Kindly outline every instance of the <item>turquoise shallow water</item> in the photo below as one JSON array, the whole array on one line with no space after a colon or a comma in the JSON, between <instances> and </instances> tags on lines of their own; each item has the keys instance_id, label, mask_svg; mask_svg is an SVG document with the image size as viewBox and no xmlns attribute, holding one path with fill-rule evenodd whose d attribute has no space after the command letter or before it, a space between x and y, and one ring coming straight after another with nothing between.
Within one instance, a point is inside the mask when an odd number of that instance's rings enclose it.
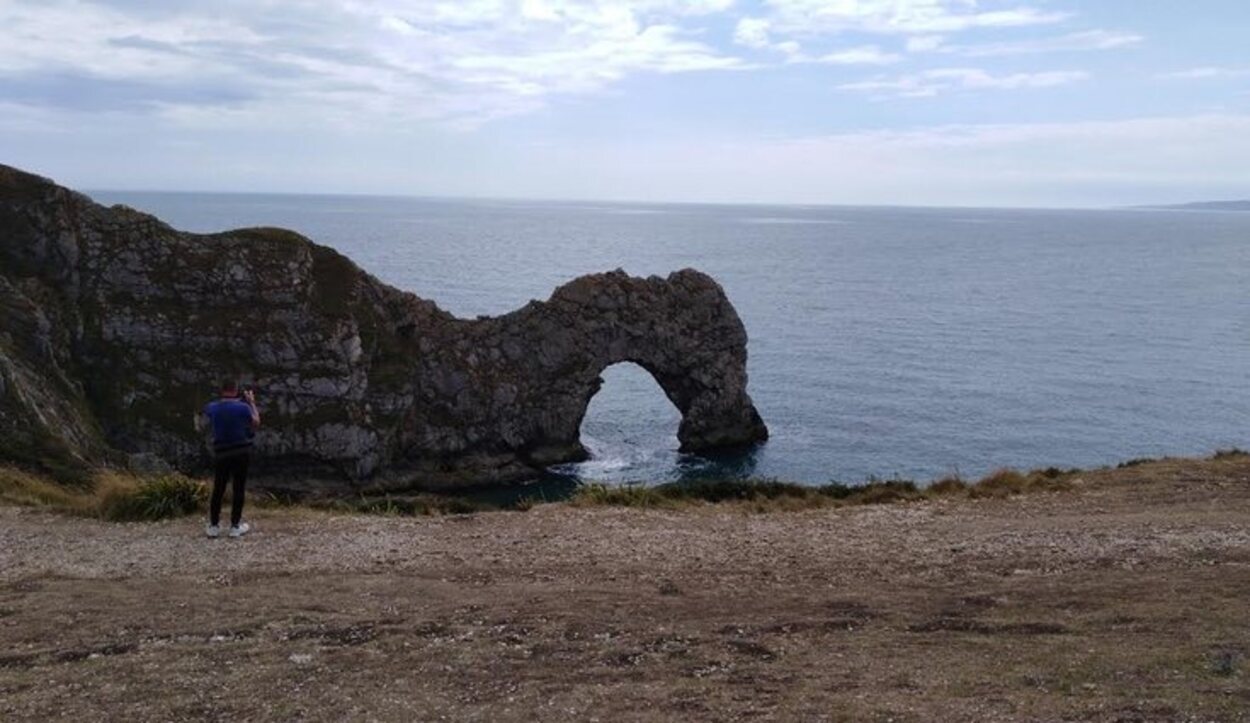
<instances>
[{"instance_id":1,"label":"turquoise shallow water","mask_svg":"<svg viewBox=\"0 0 1250 723\"><path fill-rule=\"evenodd\" d=\"M1203 454L1220 447L1250 447L1250 212L1084 211L600 204L343 197L95 192L96 200L148 210L180 228L205 232L250 225L286 226L344 252L382 280L434 300L457 315L503 314L581 274L621 267L634 274L663 274L690 265L716 276L734 302L750 334L750 390L774 437L752 454L710 461L676 453L677 413L646 373L628 364L610 368L582 427L593 460L554 471L571 479L663 481L704 475L773 477L813 483L899 476L924 480L954 471L972 477L1001 466L1092 466L1143 456Z\"/></svg>"}]
</instances>

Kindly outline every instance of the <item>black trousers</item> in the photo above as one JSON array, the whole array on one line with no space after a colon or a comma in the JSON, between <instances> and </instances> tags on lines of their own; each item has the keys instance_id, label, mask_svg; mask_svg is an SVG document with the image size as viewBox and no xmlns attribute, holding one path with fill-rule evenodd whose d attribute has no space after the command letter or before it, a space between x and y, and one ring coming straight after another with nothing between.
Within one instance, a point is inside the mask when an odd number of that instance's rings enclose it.
<instances>
[{"instance_id":1,"label":"black trousers","mask_svg":"<svg viewBox=\"0 0 1250 723\"><path fill-rule=\"evenodd\" d=\"M250 459L250 453L244 453L220 457L215 460L215 480L210 502L210 524L217 526L220 522L220 515L227 482L233 480L231 519L231 525L236 526L240 523L243 509L246 482Z\"/></svg>"}]
</instances>

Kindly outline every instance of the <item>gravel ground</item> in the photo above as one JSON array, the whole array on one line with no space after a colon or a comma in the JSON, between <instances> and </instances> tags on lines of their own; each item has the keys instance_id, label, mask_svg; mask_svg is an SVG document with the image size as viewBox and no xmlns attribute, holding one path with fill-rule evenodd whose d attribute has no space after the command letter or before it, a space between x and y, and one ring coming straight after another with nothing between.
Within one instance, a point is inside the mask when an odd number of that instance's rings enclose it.
<instances>
[{"instance_id":1,"label":"gravel ground","mask_svg":"<svg viewBox=\"0 0 1250 723\"><path fill-rule=\"evenodd\" d=\"M201 520L119 525L0 506L0 720L67 718L305 720L654 720L1250 720L1250 458L1169 462L1087 474L1072 491L990 500L949 499L896 505L759 513L735 504L662 511L541 505L529 511L423 518L333 515L299 509L258 511L253 534L242 540L204 540Z\"/></svg>"}]
</instances>

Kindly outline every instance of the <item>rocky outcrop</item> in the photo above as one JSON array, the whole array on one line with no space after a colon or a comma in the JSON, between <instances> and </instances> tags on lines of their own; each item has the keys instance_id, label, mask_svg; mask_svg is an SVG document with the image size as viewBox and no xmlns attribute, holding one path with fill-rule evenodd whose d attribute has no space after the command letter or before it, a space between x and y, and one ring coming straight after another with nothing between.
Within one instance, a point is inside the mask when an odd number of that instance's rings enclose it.
<instances>
[{"instance_id":1,"label":"rocky outcrop","mask_svg":"<svg viewBox=\"0 0 1250 723\"><path fill-rule=\"evenodd\" d=\"M259 472L320 480L330 486L439 486L521 479L550 464L584 458L578 430L604 367L627 360L648 369L683 416L678 434L683 450L701 452L763 441L768 434L746 391L746 331L718 283L693 269L644 279L617 272L582 277L507 316L457 319L431 302L384 285L339 254L289 231L260 227L204 236L179 232L150 216L119 205L108 209L42 178L0 165L0 458L69 469L137 454L154 455L184 469L206 463L204 441L194 432L193 417L222 377L233 376L256 385L266 423L257 438Z\"/></svg>"}]
</instances>

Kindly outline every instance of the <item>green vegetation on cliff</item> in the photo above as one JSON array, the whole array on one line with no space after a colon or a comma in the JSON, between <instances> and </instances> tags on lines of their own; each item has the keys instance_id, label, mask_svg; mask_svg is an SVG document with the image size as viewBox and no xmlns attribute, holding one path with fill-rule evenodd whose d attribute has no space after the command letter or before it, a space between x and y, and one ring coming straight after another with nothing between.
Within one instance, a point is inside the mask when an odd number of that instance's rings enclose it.
<instances>
[{"instance_id":1,"label":"green vegetation on cliff","mask_svg":"<svg viewBox=\"0 0 1250 723\"><path fill-rule=\"evenodd\" d=\"M656 485L610 485L595 483L581 485L567 500L552 500L522 492L501 498L471 493L419 493L291 500L257 490L249 502L260 506L300 507L330 512L400 516L419 516L500 511L526 511L546 502L564 502L577 507L609 506L660 509L676 509L707 505L727 505L750 513L883 504L943 499L999 499L1023 494L1065 491L1082 485L1088 477L1109 471L1050 468L1023 472L1003 468L970 483L952 475L923 486L907 480L871 480L858 486L839 483L814 486L771 480L706 480ZM63 513L119 521L158 520L203 512L209 484L177 474L139 476L103 469L83 473L84 480L68 486L44 475L0 465L0 504L40 507ZM1250 452L1235 448L1216 451L1209 459L1213 462L1240 463ZM1178 462L1170 458L1159 460L1141 458L1117 466L1115 470L1138 469Z\"/></svg>"}]
</instances>

